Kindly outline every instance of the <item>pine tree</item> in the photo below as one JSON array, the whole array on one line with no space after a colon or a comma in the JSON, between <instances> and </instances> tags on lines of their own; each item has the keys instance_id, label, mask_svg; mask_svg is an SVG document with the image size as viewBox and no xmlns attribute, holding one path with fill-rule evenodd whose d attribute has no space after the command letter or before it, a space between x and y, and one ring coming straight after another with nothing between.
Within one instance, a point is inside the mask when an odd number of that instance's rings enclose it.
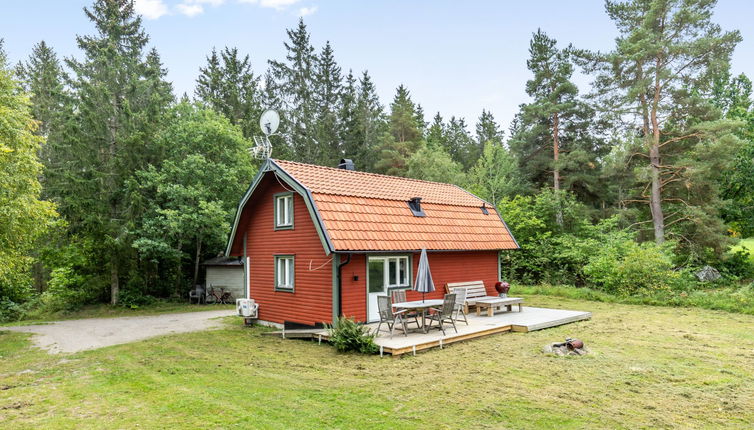
<instances>
[{"instance_id":1,"label":"pine tree","mask_svg":"<svg viewBox=\"0 0 754 430\"><path fill-rule=\"evenodd\" d=\"M72 84L76 94L77 123L70 149L66 181L56 184L55 191L65 203L60 207L69 222L72 232L95 238L108 262L110 278L111 303L117 303L121 279L133 258L129 228L138 214L130 209L125 185L133 173L154 156L149 145L151 135L172 97L170 85L164 82L164 71L155 52L144 55L148 39L141 25L141 18L135 14L132 1L126 0L97 0L91 8L85 8L85 14L95 25L97 32L95 36L77 36L77 42L85 57L80 61L73 59L66 61L75 74Z\"/></svg>"},{"instance_id":2,"label":"pine tree","mask_svg":"<svg viewBox=\"0 0 754 430\"><path fill-rule=\"evenodd\" d=\"M381 139L387 128L383 107L376 92L376 88L373 83L370 76L366 70L359 79L356 114L356 124L360 146L355 153L356 164L362 166L367 170L371 170L378 152L378 148L381 142Z\"/></svg>"},{"instance_id":3,"label":"pine tree","mask_svg":"<svg viewBox=\"0 0 754 430\"><path fill-rule=\"evenodd\" d=\"M401 84L397 90L391 106L388 125L388 131L383 135L377 160L375 164L375 171L391 175L405 176L408 168L407 164L412 155L423 146L422 133L418 126L416 106L411 99L409 91Z\"/></svg>"},{"instance_id":4,"label":"pine tree","mask_svg":"<svg viewBox=\"0 0 754 430\"><path fill-rule=\"evenodd\" d=\"M39 123L38 133L43 136L48 137L53 124L64 109L67 95L64 86L64 82L67 78L61 64L52 48L48 46L44 40L33 46L31 57L19 69L19 76L25 84L25 90L30 93L31 109L32 115Z\"/></svg>"},{"instance_id":5,"label":"pine tree","mask_svg":"<svg viewBox=\"0 0 754 430\"><path fill-rule=\"evenodd\" d=\"M362 143L358 129L357 107L358 99L358 94L357 81L350 69L346 77L341 96L340 109L338 114L339 122L339 138L342 144L343 157L354 159L362 147Z\"/></svg>"},{"instance_id":6,"label":"pine tree","mask_svg":"<svg viewBox=\"0 0 754 430\"><path fill-rule=\"evenodd\" d=\"M448 147L445 139L446 133L444 121L442 117L438 111L433 118L433 120L431 124L428 129L426 139L428 146L444 148Z\"/></svg>"},{"instance_id":7,"label":"pine tree","mask_svg":"<svg viewBox=\"0 0 754 430\"><path fill-rule=\"evenodd\" d=\"M316 136L315 140L319 149L319 159L314 161L322 165L337 163L344 154L340 138L341 130L338 116L341 109L342 97L342 81L341 70L334 58L334 52L329 40L317 58L314 70L314 81L315 89L313 97L316 108L315 127Z\"/></svg>"},{"instance_id":8,"label":"pine tree","mask_svg":"<svg viewBox=\"0 0 754 430\"><path fill-rule=\"evenodd\" d=\"M284 131L293 152L292 156L295 160L312 162L320 159L320 149L316 140L316 105L314 97L315 82L314 77L316 58L304 20L300 19L297 28L293 30L287 30L289 41L284 43L287 53L285 62L279 61L269 61L269 71L271 79L267 83L273 98L279 100L283 116L283 121L288 123Z\"/></svg>"},{"instance_id":9,"label":"pine tree","mask_svg":"<svg viewBox=\"0 0 754 430\"><path fill-rule=\"evenodd\" d=\"M261 133L258 121L262 111L261 104L261 91L259 87L259 78L253 73L249 55L240 56L237 48L231 48L225 47L218 58L215 48L207 58L207 66L200 69L200 75L197 79L197 85L195 91L196 97L206 105L227 117L231 123L240 127L245 137L250 138Z\"/></svg>"},{"instance_id":10,"label":"pine tree","mask_svg":"<svg viewBox=\"0 0 754 430\"><path fill-rule=\"evenodd\" d=\"M574 70L571 49L561 50L557 48L557 42L539 29L533 36L530 45L530 58L527 63L533 77L526 84L526 90L533 101L522 105L511 130L511 138L508 143L527 181L535 189L549 186L555 189L554 197L558 198L560 189L574 192L581 201L593 205L598 205L607 197L600 183L601 165L599 161L609 151L602 139L601 129L602 123L596 120L593 109L578 98L578 89L571 79ZM562 212L558 211L555 218L559 225L562 221Z\"/></svg>"},{"instance_id":11,"label":"pine tree","mask_svg":"<svg viewBox=\"0 0 754 430\"><path fill-rule=\"evenodd\" d=\"M475 127L477 144L483 149L486 143L490 143L494 145L503 145L504 133L496 122L491 112L483 109Z\"/></svg>"},{"instance_id":12,"label":"pine tree","mask_svg":"<svg viewBox=\"0 0 754 430\"><path fill-rule=\"evenodd\" d=\"M479 156L480 151L478 145L476 145L468 131L465 119L452 116L445 128L445 133L444 140L447 152L449 153L453 160L457 162L463 166L464 171L468 170L475 163Z\"/></svg>"},{"instance_id":13,"label":"pine tree","mask_svg":"<svg viewBox=\"0 0 754 430\"><path fill-rule=\"evenodd\" d=\"M738 31L724 32L711 19L716 2L709 0L635 0L627 2L607 1L606 10L621 34L616 40L616 49L606 54L583 53L590 71L597 72L596 86L604 104L604 110L615 112L625 118L631 113L647 160L646 175L647 181L632 201L646 204L649 209L655 242L662 244L666 238L666 226L691 221L698 226L710 227L713 223L699 222L700 216L707 219L709 201L715 197L700 188L698 196L704 195L704 200L696 204L690 200L688 187L701 182L689 182L690 176L702 171L690 152L696 149L709 149L710 142L729 135L730 129L706 113L696 114L706 109L704 93L709 91L713 77L728 67L730 56L741 37ZM720 151L718 161L726 157L726 153ZM681 238L688 242L694 242L684 234ZM709 232L711 236L719 237L719 233Z\"/></svg>"},{"instance_id":14,"label":"pine tree","mask_svg":"<svg viewBox=\"0 0 754 430\"><path fill-rule=\"evenodd\" d=\"M206 57L207 65L204 67L200 67L200 73L198 77L195 92L195 98L212 107L223 105L223 72L219 57L215 48L213 48L211 54Z\"/></svg>"}]
</instances>

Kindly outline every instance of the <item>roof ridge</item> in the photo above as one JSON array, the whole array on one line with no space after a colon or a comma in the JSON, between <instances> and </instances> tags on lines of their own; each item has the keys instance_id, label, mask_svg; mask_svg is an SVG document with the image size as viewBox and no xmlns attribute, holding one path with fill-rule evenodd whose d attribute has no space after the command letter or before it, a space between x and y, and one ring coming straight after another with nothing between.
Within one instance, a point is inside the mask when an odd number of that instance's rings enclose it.
<instances>
[{"instance_id":1,"label":"roof ridge","mask_svg":"<svg viewBox=\"0 0 754 430\"><path fill-rule=\"evenodd\" d=\"M450 186L454 186L463 189L463 188L455 184L417 179L413 178L390 175L369 172L354 170L349 170L332 167L294 161L278 159L273 159L274 162L281 162L314 167L332 170L340 172L345 172L364 175L381 177L399 179L409 181Z\"/></svg>"}]
</instances>

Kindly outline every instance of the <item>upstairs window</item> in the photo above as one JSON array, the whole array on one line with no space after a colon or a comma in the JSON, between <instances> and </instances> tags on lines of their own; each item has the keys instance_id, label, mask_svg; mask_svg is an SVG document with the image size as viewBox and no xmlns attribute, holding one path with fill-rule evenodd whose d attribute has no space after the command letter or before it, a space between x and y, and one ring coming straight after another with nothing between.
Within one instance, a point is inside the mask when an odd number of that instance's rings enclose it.
<instances>
[{"instance_id":1,"label":"upstairs window","mask_svg":"<svg viewBox=\"0 0 754 430\"><path fill-rule=\"evenodd\" d=\"M275 222L274 226L276 230L289 229L293 229L293 193L289 192L285 193L276 194L274 198L275 212L274 216Z\"/></svg>"}]
</instances>

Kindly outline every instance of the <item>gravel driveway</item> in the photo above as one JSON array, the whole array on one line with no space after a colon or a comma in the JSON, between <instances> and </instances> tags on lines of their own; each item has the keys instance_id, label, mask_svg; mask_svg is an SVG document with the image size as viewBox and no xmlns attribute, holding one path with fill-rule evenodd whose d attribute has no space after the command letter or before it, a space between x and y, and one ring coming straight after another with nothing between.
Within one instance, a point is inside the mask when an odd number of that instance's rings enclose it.
<instances>
[{"instance_id":1,"label":"gravel driveway","mask_svg":"<svg viewBox=\"0 0 754 430\"><path fill-rule=\"evenodd\" d=\"M0 327L0 330L34 333L32 340L34 345L47 350L51 353L70 353L132 342L152 337L174 333L183 333L204 330L219 327L222 323L216 318L234 315L236 310L217 310L210 311L178 313L149 316L105 318L97 318L61 321L38 325Z\"/></svg>"}]
</instances>

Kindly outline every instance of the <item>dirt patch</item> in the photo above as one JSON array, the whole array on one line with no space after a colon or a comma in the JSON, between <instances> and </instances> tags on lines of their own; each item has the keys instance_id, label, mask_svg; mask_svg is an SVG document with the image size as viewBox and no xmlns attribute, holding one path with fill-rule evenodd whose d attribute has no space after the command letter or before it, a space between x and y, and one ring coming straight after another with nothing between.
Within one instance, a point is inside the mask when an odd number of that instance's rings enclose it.
<instances>
[{"instance_id":1,"label":"dirt patch","mask_svg":"<svg viewBox=\"0 0 754 430\"><path fill-rule=\"evenodd\" d=\"M216 311L194 312L134 317L100 318L61 321L38 325L6 327L2 330L33 333L32 341L34 345L53 353L71 353L114 345L128 343L152 337L174 333L183 333L216 328L222 325L217 318L235 314L235 310L214 310Z\"/></svg>"}]
</instances>

